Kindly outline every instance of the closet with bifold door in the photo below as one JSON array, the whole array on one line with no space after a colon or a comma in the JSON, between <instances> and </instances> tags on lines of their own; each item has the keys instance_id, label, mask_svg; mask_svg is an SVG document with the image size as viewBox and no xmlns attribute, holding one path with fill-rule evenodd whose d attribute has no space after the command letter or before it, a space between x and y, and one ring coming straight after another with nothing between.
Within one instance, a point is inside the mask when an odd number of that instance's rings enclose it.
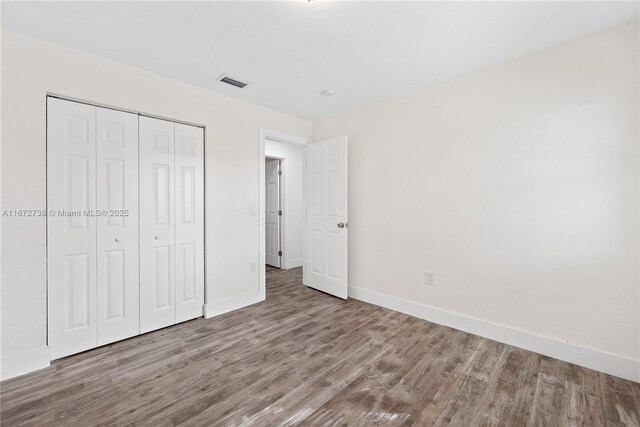
<instances>
[{"instance_id":1,"label":"closet with bifold door","mask_svg":"<svg viewBox=\"0 0 640 427\"><path fill-rule=\"evenodd\" d=\"M203 151L203 132L202 128L141 116L140 121L140 246L140 279L143 285L140 289L140 329L143 333L202 315L203 307L204 262L203 251L203 170L202 165Z\"/></svg>"},{"instance_id":2,"label":"closet with bifold door","mask_svg":"<svg viewBox=\"0 0 640 427\"><path fill-rule=\"evenodd\" d=\"M48 339L52 360L202 316L204 302L204 182L203 161L204 129L199 127L52 97L47 97L47 177Z\"/></svg>"}]
</instances>

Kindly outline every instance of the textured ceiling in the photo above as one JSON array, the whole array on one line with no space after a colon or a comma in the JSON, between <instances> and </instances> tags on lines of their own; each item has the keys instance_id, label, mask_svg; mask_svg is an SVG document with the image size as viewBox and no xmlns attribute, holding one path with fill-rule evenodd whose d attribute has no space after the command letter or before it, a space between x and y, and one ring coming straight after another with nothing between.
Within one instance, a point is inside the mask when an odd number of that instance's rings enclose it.
<instances>
[{"instance_id":1,"label":"textured ceiling","mask_svg":"<svg viewBox=\"0 0 640 427\"><path fill-rule=\"evenodd\" d=\"M320 1L281 2L1 2L2 27L131 65L292 115L309 119L322 118L426 86L432 83L555 46L615 26L638 19L638 2L326 2ZM223 73L248 80L253 84L242 90L216 82L214 78ZM332 97L322 96L319 92L329 88L336 92Z\"/></svg>"}]
</instances>

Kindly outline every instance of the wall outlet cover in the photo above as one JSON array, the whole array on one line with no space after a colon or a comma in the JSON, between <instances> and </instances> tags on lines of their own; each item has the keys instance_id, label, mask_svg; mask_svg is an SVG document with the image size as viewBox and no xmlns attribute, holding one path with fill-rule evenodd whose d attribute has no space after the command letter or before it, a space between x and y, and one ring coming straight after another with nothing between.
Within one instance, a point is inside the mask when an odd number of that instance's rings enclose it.
<instances>
[{"instance_id":1,"label":"wall outlet cover","mask_svg":"<svg viewBox=\"0 0 640 427\"><path fill-rule=\"evenodd\" d=\"M424 277L425 284L432 286L435 284L434 281L434 276L432 272L425 272Z\"/></svg>"}]
</instances>

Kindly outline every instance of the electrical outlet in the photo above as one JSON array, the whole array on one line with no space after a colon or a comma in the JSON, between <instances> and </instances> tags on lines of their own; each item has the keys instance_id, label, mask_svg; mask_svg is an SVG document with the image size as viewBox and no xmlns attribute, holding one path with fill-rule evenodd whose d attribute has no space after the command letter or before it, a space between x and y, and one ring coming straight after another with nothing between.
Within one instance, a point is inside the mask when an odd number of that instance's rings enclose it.
<instances>
[{"instance_id":1,"label":"electrical outlet","mask_svg":"<svg viewBox=\"0 0 640 427\"><path fill-rule=\"evenodd\" d=\"M425 272L424 275L424 280L425 284L432 286L435 285L434 281L434 277L432 272Z\"/></svg>"},{"instance_id":2,"label":"electrical outlet","mask_svg":"<svg viewBox=\"0 0 640 427\"><path fill-rule=\"evenodd\" d=\"M251 262L250 265L250 273L255 273L256 271L256 264L255 262Z\"/></svg>"}]
</instances>

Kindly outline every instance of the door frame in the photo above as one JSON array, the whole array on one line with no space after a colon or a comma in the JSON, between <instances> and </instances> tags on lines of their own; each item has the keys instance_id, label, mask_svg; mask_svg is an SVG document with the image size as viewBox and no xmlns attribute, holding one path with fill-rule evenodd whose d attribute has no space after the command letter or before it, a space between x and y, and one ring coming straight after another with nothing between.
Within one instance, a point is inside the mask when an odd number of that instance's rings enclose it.
<instances>
[{"instance_id":1,"label":"door frame","mask_svg":"<svg viewBox=\"0 0 640 427\"><path fill-rule=\"evenodd\" d=\"M131 109L65 95L58 93L46 91L44 100L45 110L45 164L47 157L49 148L48 133L49 120L48 113L48 103L49 97L91 106L101 108L124 112L146 117L158 119L191 126L198 127L203 129L203 191L204 195L203 214L204 222L203 226L204 244L203 256L204 260L204 293L203 316L205 315L207 300L207 241L206 237L207 231L206 219L207 211L206 195L207 187L206 183L207 171L206 165L207 145L207 126L189 121L161 116L137 110ZM47 238L46 247L46 317L47 321L46 330L46 343L47 347L51 347L51 335L50 330L52 323L50 306L50 302L51 291L49 281L48 267L49 255L48 256L49 243ZM45 210L48 211L48 174L45 173ZM45 236L48 236L48 219L45 220ZM48 352L48 359L51 361L56 360L51 357L51 352Z\"/></svg>"},{"instance_id":2,"label":"door frame","mask_svg":"<svg viewBox=\"0 0 640 427\"><path fill-rule=\"evenodd\" d=\"M258 193L259 231L258 252L259 256L258 263L258 285L263 301L266 297L266 218L265 214L266 206L266 200L265 187L266 183L265 170L265 148L267 140L271 141L305 147L309 142L308 138L289 134L264 128L259 128L258 179ZM281 183L280 191L286 191L286 177ZM281 236L286 229L281 220ZM285 248L282 243L283 239L281 238L281 250L285 253ZM282 257L281 258L281 269L282 267ZM283 199L282 193L280 198Z\"/></svg>"}]
</instances>

